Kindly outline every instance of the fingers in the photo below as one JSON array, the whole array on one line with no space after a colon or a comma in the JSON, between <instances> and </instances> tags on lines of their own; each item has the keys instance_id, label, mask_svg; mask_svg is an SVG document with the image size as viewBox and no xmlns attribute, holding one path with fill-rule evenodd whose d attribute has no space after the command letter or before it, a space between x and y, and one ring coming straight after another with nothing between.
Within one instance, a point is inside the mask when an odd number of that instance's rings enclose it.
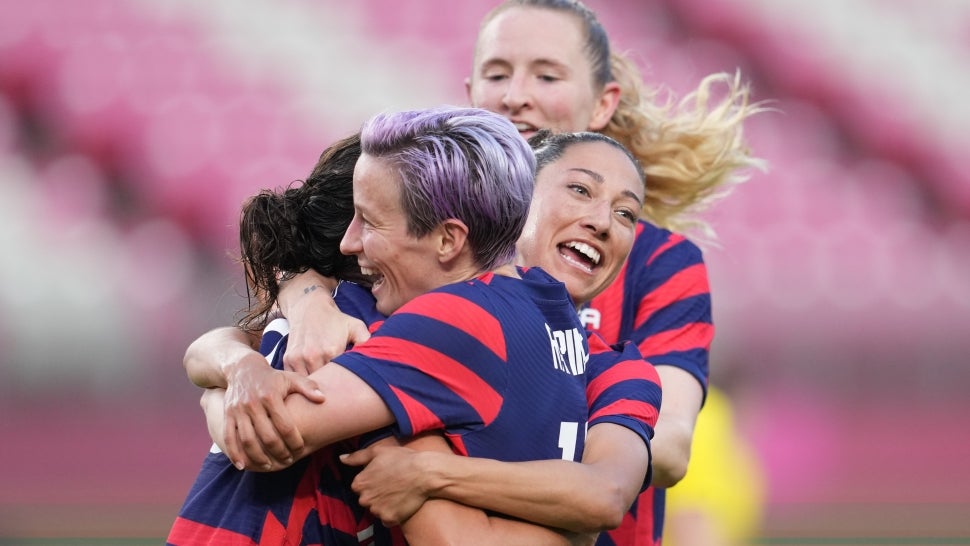
<instances>
[{"instance_id":1,"label":"fingers","mask_svg":"<svg viewBox=\"0 0 970 546\"><path fill-rule=\"evenodd\" d=\"M282 411L272 408L262 426L257 428L257 432L260 442L265 450L276 460L288 465L303 451L305 444L302 436L289 415L285 410L285 405Z\"/></svg>"},{"instance_id":2,"label":"fingers","mask_svg":"<svg viewBox=\"0 0 970 546\"><path fill-rule=\"evenodd\" d=\"M360 343L369 339L370 333L365 323L359 319L339 313L320 318L320 325L313 324L308 317L304 323L297 323L296 320L291 321L291 330L288 344L283 360L285 369L306 375L318 369L346 350L348 344Z\"/></svg>"},{"instance_id":3,"label":"fingers","mask_svg":"<svg viewBox=\"0 0 970 546\"><path fill-rule=\"evenodd\" d=\"M225 429L226 454L236 467L240 469L261 470L268 470L272 468L272 461L261 448L250 420L238 420L227 417Z\"/></svg>"},{"instance_id":4,"label":"fingers","mask_svg":"<svg viewBox=\"0 0 970 546\"><path fill-rule=\"evenodd\" d=\"M289 346L287 350L284 354L283 358L284 370L291 371L303 375L309 375L313 366L311 358Z\"/></svg>"},{"instance_id":5,"label":"fingers","mask_svg":"<svg viewBox=\"0 0 970 546\"><path fill-rule=\"evenodd\" d=\"M240 407L227 409L225 434L226 454L237 468L241 466L247 469L263 471L283 468L293 462L296 453L303 448L303 439L285 416L275 414L276 422L272 413L260 406L252 408ZM277 431L277 426L282 426L286 433L282 434ZM287 442L296 446L296 451L291 450Z\"/></svg>"},{"instance_id":6,"label":"fingers","mask_svg":"<svg viewBox=\"0 0 970 546\"><path fill-rule=\"evenodd\" d=\"M369 447L350 453L339 455L341 462L350 466L363 466L369 464L375 456L374 449L373 447Z\"/></svg>"},{"instance_id":7,"label":"fingers","mask_svg":"<svg viewBox=\"0 0 970 546\"><path fill-rule=\"evenodd\" d=\"M369 339L370 333L365 323L357 318L348 317L348 342L352 344L360 343Z\"/></svg>"},{"instance_id":8,"label":"fingers","mask_svg":"<svg viewBox=\"0 0 970 546\"><path fill-rule=\"evenodd\" d=\"M278 430L276 425L271 417L268 415L263 418L253 420L252 429L255 435L255 440L247 450L247 453L251 452L269 460L272 466L274 462L276 466L292 464L294 457L294 452L290 448L290 444L297 446L295 453L299 453L303 446L302 438L291 425L282 432Z\"/></svg>"},{"instance_id":9,"label":"fingers","mask_svg":"<svg viewBox=\"0 0 970 546\"><path fill-rule=\"evenodd\" d=\"M323 403L325 399L324 393L320 390L316 382L306 377L299 375L290 375L288 378L290 383L288 393L296 393L300 394L312 402L319 403Z\"/></svg>"},{"instance_id":10,"label":"fingers","mask_svg":"<svg viewBox=\"0 0 970 546\"><path fill-rule=\"evenodd\" d=\"M248 420L240 420L235 422L234 431L230 433L227 429L227 455L237 468L258 471L280 470L289 466L296 460L295 456L271 427L267 428L268 418L256 424ZM228 440L231 433L234 438L232 444Z\"/></svg>"}]
</instances>

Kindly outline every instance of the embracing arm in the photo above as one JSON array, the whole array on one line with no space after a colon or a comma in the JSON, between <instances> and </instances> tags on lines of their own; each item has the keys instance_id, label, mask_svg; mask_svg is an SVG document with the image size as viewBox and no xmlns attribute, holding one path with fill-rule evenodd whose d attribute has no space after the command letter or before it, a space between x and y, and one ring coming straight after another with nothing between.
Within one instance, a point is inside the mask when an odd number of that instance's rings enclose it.
<instances>
[{"instance_id":1,"label":"embracing arm","mask_svg":"<svg viewBox=\"0 0 970 546\"><path fill-rule=\"evenodd\" d=\"M319 387L318 395L325 403L316 402L299 393L288 394L283 405L286 414L303 443L302 448L292 454L274 430L259 428L270 426L271 420L236 419L226 413L226 404L212 403L204 404L209 428L215 442L238 467L254 470L277 470L329 444L393 424L396 420L378 393L359 377L339 364L332 363L315 371L308 379ZM265 373L293 380L302 377L293 372L279 371L265 366ZM277 453L285 453L283 457L274 456ZM222 427L212 425L221 422Z\"/></svg>"},{"instance_id":2,"label":"embracing arm","mask_svg":"<svg viewBox=\"0 0 970 546\"><path fill-rule=\"evenodd\" d=\"M547 526L582 533L596 532L617 527L643 485L649 464L649 450L641 437L630 429L610 423L601 423L589 428L582 463L559 460L530 461L512 463L433 452L417 452L395 448L380 450L369 448L344 457L347 464L369 464L354 481L354 487L361 495L361 501L380 517L391 522L406 519L410 510L428 498L442 498L506 514Z\"/></svg>"},{"instance_id":3,"label":"embracing arm","mask_svg":"<svg viewBox=\"0 0 970 546\"><path fill-rule=\"evenodd\" d=\"M579 534L542 527L534 524L498 516L489 516L481 509L442 499L430 499L422 505L413 516L403 522L402 529L409 543L427 545L461 545L465 546L502 544L508 546L522 545L527 546L567 546L592 545L597 537L595 533ZM405 447L418 451L443 453L447 456L454 456L443 437L433 434L410 440Z\"/></svg>"},{"instance_id":4,"label":"embracing arm","mask_svg":"<svg viewBox=\"0 0 970 546\"><path fill-rule=\"evenodd\" d=\"M208 401L203 397L202 404L212 439L221 448L225 447L223 434L212 435L210 431L223 429L225 423L258 431L261 442L269 452L265 457L281 461L290 461L306 446L283 401L291 393L298 393L315 403L324 401L314 382L295 374L277 374L269 365L265 357L254 349L258 342L257 337L235 327L225 327L212 330L202 335L189 346L182 362L191 381L210 390L215 387L222 391L218 396L210 395Z\"/></svg>"},{"instance_id":5,"label":"embracing arm","mask_svg":"<svg viewBox=\"0 0 970 546\"><path fill-rule=\"evenodd\" d=\"M205 388L216 387L226 388L233 368L253 364L266 365L265 358L254 349L258 346L258 338L236 327L221 327L206 332L190 344L183 358L183 365L190 380L197 386Z\"/></svg>"},{"instance_id":6,"label":"embracing arm","mask_svg":"<svg viewBox=\"0 0 970 546\"><path fill-rule=\"evenodd\" d=\"M336 356L344 352L348 344L355 344L366 340L370 335L364 322L341 312L330 295L337 283L334 279L323 276L311 269L282 283L278 299L278 305L290 324L289 341L283 359L286 369L308 374L316 370Z\"/></svg>"},{"instance_id":7,"label":"embracing arm","mask_svg":"<svg viewBox=\"0 0 970 546\"><path fill-rule=\"evenodd\" d=\"M655 434L651 443L653 471L652 483L657 487L670 487L676 484L686 475L694 429L703 398L703 390L695 377L683 369L667 365L657 365L656 369L662 381L664 397L655 429Z\"/></svg>"}]
</instances>

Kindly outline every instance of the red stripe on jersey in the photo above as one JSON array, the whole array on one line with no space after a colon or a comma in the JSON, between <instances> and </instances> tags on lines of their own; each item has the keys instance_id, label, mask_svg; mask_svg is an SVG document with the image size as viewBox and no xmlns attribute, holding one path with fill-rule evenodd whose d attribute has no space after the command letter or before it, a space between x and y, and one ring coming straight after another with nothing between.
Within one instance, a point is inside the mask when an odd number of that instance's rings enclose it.
<instances>
[{"instance_id":1,"label":"red stripe on jersey","mask_svg":"<svg viewBox=\"0 0 970 546\"><path fill-rule=\"evenodd\" d=\"M587 325L587 329L598 332L608 343L616 343L620 341L619 336L622 316L619 311L622 307L627 268L630 262L626 262L617 277L605 290L591 300L589 307L599 312L599 325Z\"/></svg>"},{"instance_id":2,"label":"red stripe on jersey","mask_svg":"<svg viewBox=\"0 0 970 546\"><path fill-rule=\"evenodd\" d=\"M399 389L391 386L391 389L395 394L403 406L408 415L411 425L412 431L416 433L432 430L444 429L444 425L440 419L430 410L425 406Z\"/></svg>"},{"instance_id":3,"label":"red stripe on jersey","mask_svg":"<svg viewBox=\"0 0 970 546\"><path fill-rule=\"evenodd\" d=\"M193 544L220 544L228 546L257 546L257 543L247 536L230 530L214 527L186 519L178 516L166 541L174 546Z\"/></svg>"},{"instance_id":4,"label":"red stripe on jersey","mask_svg":"<svg viewBox=\"0 0 970 546\"><path fill-rule=\"evenodd\" d=\"M609 346L603 337L599 332L593 332L588 335L588 340L590 355L595 355L600 353L613 351L613 347Z\"/></svg>"},{"instance_id":5,"label":"red stripe on jersey","mask_svg":"<svg viewBox=\"0 0 970 546\"><path fill-rule=\"evenodd\" d=\"M683 235L672 233L665 243L659 246L647 260L645 265L650 265L653 261L669 249L683 241L685 238Z\"/></svg>"},{"instance_id":6,"label":"red stripe on jersey","mask_svg":"<svg viewBox=\"0 0 970 546\"><path fill-rule=\"evenodd\" d=\"M708 323L691 323L680 328L657 333L643 341L639 347L644 358L648 359L659 354L666 354L671 352L686 351L699 348L709 351L714 333L714 326Z\"/></svg>"},{"instance_id":7,"label":"red stripe on jersey","mask_svg":"<svg viewBox=\"0 0 970 546\"><path fill-rule=\"evenodd\" d=\"M650 317L656 311L664 308L674 302L698 295L708 294L710 290L706 267L702 262L683 269L670 277L667 281L645 296L638 306L637 314L635 318L635 328L642 326Z\"/></svg>"},{"instance_id":8,"label":"red stripe on jersey","mask_svg":"<svg viewBox=\"0 0 970 546\"><path fill-rule=\"evenodd\" d=\"M636 509L629 511L624 516L622 523L617 529L610 530L605 533L614 545L647 546L660 546L660 541L654 541L652 521L654 517L653 512L654 487L650 486L638 496ZM607 542L601 539L596 544Z\"/></svg>"},{"instance_id":9,"label":"red stripe on jersey","mask_svg":"<svg viewBox=\"0 0 970 546\"><path fill-rule=\"evenodd\" d=\"M658 408L651 404L644 402L634 401L623 399L601 408L589 417L590 421L605 415L621 415L630 417L646 423L655 428L658 417Z\"/></svg>"},{"instance_id":10,"label":"red stripe on jersey","mask_svg":"<svg viewBox=\"0 0 970 546\"><path fill-rule=\"evenodd\" d=\"M646 380L658 385L660 384L659 376L653 366L641 360L628 360L615 364L588 383L586 391L588 402L597 399L607 388L627 380Z\"/></svg>"},{"instance_id":11,"label":"red stripe on jersey","mask_svg":"<svg viewBox=\"0 0 970 546\"><path fill-rule=\"evenodd\" d=\"M378 320L371 324L368 328L369 333L372 334L379 329L381 325L383 325L384 321L382 320Z\"/></svg>"},{"instance_id":12,"label":"red stripe on jersey","mask_svg":"<svg viewBox=\"0 0 970 546\"><path fill-rule=\"evenodd\" d=\"M286 527L282 524L274 514L271 512L266 515L258 545L262 546L267 546L292 543L288 539ZM302 525L299 530L300 540L302 537ZM300 543L298 538L296 544Z\"/></svg>"},{"instance_id":13,"label":"red stripe on jersey","mask_svg":"<svg viewBox=\"0 0 970 546\"><path fill-rule=\"evenodd\" d=\"M324 495L317 491L318 512L319 520L322 525L326 525L336 530L352 536L356 536L359 530L357 521L352 512L344 500ZM300 528L302 529L304 521L300 521ZM296 542L293 544L298 544L301 542Z\"/></svg>"},{"instance_id":14,"label":"red stripe on jersey","mask_svg":"<svg viewBox=\"0 0 970 546\"><path fill-rule=\"evenodd\" d=\"M467 448L464 443L463 439L460 435L451 433L446 433L445 436L451 445L453 452L459 455L468 456L468 452Z\"/></svg>"},{"instance_id":15,"label":"red stripe on jersey","mask_svg":"<svg viewBox=\"0 0 970 546\"><path fill-rule=\"evenodd\" d=\"M420 344L398 338L382 337L359 347L359 352L369 357L388 360L414 368L432 377L449 388L475 409L485 425L489 425L496 417L502 405L503 397L477 374L463 364L440 352Z\"/></svg>"},{"instance_id":16,"label":"red stripe on jersey","mask_svg":"<svg viewBox=\"0 0 970 546\"><path fill-rule=\"evenodd\" d=\"M401 308L399 312L416 314L434 319L448 325L459 329L476 339L505 361L507 360L507 350L505 344L505 337L502 327L497 318L476 304L464 298L452 294L435 292L426 294L413 300Z\"/></svg>"}]
</instances>

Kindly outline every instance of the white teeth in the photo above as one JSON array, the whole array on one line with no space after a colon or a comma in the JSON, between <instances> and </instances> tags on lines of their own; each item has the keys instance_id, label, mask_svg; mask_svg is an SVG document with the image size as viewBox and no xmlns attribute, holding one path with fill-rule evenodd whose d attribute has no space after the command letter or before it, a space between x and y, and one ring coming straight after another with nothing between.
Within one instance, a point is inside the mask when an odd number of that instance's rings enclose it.
<instances>
[{"instance_id":1,"label":"white teeth","mask_svg":"<svg viewBox=\"0 0 970 546\"><path fill-rule=\"evenodd\" d=\"M515 123L514 125L518 131L528 131L535 130L535 129L532 125L525 123Z\"/></svg>"},{"instance_id":2,"label":"white teeth","mask_svg":"<svg viewBox=\"0 0 970 546\"><path fill-rule=\"evenodd\" d=\"M578 242L569 242L564 246L570 247L590 259L595 265L599 264L601 257L600 253L586 243Z\"/></svg>"},{"instance_id":3,"label":"white teeth","mask_svg":"<svg viewBox=\"0 0 970 546\"><path fill-rule=\"evenodd\" d=\"M379 271L376 269L361 266L360 269L362 274L366 276L372 276L379 275Z\"/></svg>"}]
</instances>

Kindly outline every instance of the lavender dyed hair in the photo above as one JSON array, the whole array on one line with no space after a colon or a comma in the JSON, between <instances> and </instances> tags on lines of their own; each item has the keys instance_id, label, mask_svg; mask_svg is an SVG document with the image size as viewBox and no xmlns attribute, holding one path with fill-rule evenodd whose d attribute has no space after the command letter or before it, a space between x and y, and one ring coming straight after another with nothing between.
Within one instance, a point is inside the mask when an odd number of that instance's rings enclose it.
<instances>
[{"instance_id":1,"label":"lavender dyed hair","mask_svg":"<svg viewBox=\"0 0 970 546\"><path fill-rule=\"evenodd\" d=\"M431 109L379 114L365 124L361 133L362 153L389 161L400 174L402 186L402 208L408 220L408 232L415 237L423 237L446 219L458 219L467 226L469 243L478 264L485 270L510 263L515 255L515 245L524 227L534 188L535 156L510 121L499 115L477 108L440 107Z\"/></svg>"}]
</instances>

